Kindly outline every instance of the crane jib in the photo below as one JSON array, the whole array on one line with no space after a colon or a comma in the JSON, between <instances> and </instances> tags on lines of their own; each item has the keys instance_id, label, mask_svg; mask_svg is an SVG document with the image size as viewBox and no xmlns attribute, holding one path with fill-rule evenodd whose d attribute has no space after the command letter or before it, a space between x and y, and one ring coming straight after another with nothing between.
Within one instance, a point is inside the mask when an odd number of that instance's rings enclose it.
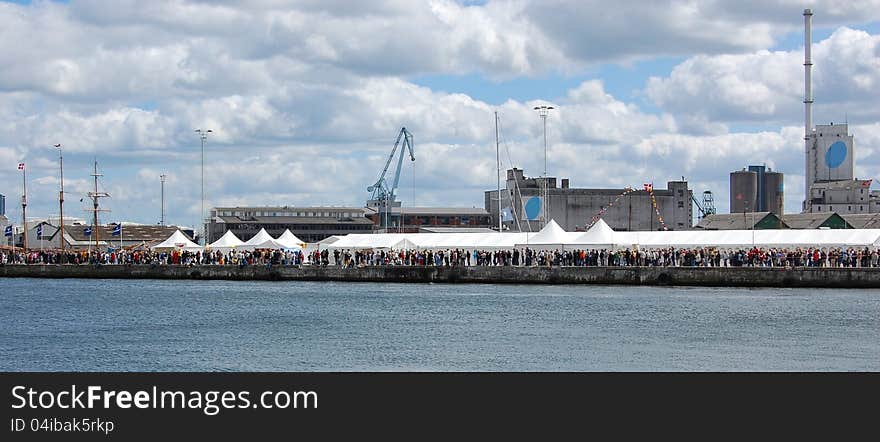
<instances>
[{"instance_id":1,"label":"crane jib","mask_svg":"<svg viewBox=\"0 0 880 442\"><path fill-rule=\"evenodd\" d=\"M396 198L395 194L398 186L404 153L408 150L411 161L415 161L413 136L404 126L399 132L391 152L386 161L378 180L366 189L371 193L371 200L383 200L388 205L392 204ZM401 147L400 155L397 162L392 186L389 190L386 178L387 173L397 151L398 147ZM401 146L401 140L403 140L403 146Z\"/></svg>"}]
</instances>

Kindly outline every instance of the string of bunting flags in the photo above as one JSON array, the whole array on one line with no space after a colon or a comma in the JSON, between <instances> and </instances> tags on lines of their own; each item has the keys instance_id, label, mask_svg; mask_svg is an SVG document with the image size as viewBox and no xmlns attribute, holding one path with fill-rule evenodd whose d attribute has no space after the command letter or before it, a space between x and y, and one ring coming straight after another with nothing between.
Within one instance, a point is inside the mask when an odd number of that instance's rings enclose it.
<instances>
[{"instance_id":1,"label":"string of bunting flags","mask_svg":"<svg viewBox=\"0 0 880 442\"><path fill-rule=\"evenodd\" d=\"M661 215L659 209L653 190L653 184L645 184L645 189L649 194L651 198L652 205L655 212L662 227L662 230L669 230Z\"/></svg>"},{"instance_id":2,"label":"string of bunting flags","mask_svg":"<svg viewBox=\"0 0 880 442\"><path fill-rule=\"evenodd\" d=\"M603 206L597 214L592 217L591 221L585 230L589 230L598 220L602 218L609 208L610 209L612 207L624 196L635 191L635 189L628 186L624 188L624 192L618 195L607 207Z\"/></svg>"},{"instance_id":3,"label":"string of bunting flags","mask_svg":"<svg viewBox=\"0 0 880 442\"><path fill-rule=\"evenodd\" d=\"M615 199L607 206L603 206L597 214L592 217L590 222L586 229L589 230L598 220L602 218L607 211L611 208L623 197L636 191L635 188L627 186L621 194L617 195ZM661 225L663 230L669 230L660 212L653 190L653 184L649 183L645 183L642 188L650 195L653 208Z\"/></svg>"}]
</instances>

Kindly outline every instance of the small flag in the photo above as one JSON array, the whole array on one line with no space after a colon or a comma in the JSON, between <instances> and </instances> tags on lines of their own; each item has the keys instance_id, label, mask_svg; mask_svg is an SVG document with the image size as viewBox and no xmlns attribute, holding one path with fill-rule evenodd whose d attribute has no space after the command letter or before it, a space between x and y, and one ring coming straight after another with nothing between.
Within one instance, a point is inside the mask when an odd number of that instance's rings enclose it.
<instances>
[{"instance_id":1,"label":"small flag","mask_svg":"<svg viewBox=\"0 0 880 442\"><path fill-rule=\"evenodd\" d=\"M514 221L513 220L513 216L512 211L510 207L504 207L501 212L501 216L502 222Z\"/></svg>"},{"instance_id":2,"label":"small flag","mask_svg":"<svg viewBox=\"0 0 880 442\"><path fill-rule=\"evenodd\" d=\"M25 168L25 163L19 163L18 166L18 170L24 170Z\"/></svg>"},{"instance_id":3,"label":"small flag","mask_svg":"<svg viewBox=\"0 0 880 442\"><path fill-rule=\"evenodd\" d=\"M644 190L647 192L652 192L653 190L653 184L651 183L646 183L642 186L644 186Z\"/></svg>"},{"instance_id":4,"label":"small flag","mask_svg":"<svg viewBox=\"0 0 880 442\"><path fill-rule=\"evenodd\" d=\"M36 230L37 238L38 239L42 239L42 237L43 225L41 224L39 225L38 225Z\"/></svg>"},{"instance_id":5,"label":"small flag","mask_svg":"<svg viewBox=\"0 0 880 442\"><path fill-rule=\"evenodd\" d=\"M13 228L10 224L9 226L6 226L4 235L7 237L12 237L13 233Z\"/></svg>"},{"instance_id":6,"label":"small flag","mask_svg":"<svg viewBox=\"0 0 880 442\"><path fill-rule=\"evenodd\" d=\"M112 236L120 236L122 231L122 227L121 224L117 224L114 228L112 232Z\"/></svg>"},{"instance_id":7,"label":"small flag","mask_svg":"<svg viewBox=\"0 0 880 442\"><path fill-rule=\"evenodd\" d=\"M867 188L871 186L872 180L866 180L862 182L862 187L863 187Z\"/></svg>"},{"instance_id":8,"label":"small flag","mask_svg":"<svg viewBox=\"0 0 880 442\"><path fill-rule=\"evenodd\" d=\"M86 237L90 237L92 234L92 230L90 227L86 227L85 229L84 227L83 233Z\"/></svg>"}]
</instances>

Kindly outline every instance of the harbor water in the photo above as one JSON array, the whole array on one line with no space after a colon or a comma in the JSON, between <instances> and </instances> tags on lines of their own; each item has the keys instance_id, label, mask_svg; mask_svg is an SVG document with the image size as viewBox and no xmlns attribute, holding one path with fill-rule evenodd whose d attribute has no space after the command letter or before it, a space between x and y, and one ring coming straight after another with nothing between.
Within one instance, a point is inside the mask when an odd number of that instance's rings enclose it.
<instances>
[{"instance_id":1,"label":"harbor water","mask_svg":"<svg viewBox=\"0 0 880 442\"><path fill-rule=\"evenodd\" d=\"M0 370L9 371L534 371L781 370L785 371L880 370L880 290L832 289L771 289L558 285L420 284L166 280L101 280L0 278Z\"/></svg>"}]
</instances>

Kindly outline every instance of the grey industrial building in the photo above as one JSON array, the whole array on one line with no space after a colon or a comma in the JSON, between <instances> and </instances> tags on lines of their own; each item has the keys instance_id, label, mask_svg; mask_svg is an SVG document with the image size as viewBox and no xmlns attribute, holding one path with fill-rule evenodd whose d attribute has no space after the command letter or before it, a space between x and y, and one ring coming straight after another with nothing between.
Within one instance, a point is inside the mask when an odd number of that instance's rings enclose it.
<instances>
[{"instance_id":1,"label":"grey industrial building","mask_svg":"<svg viewBox=\"0 0 880 442\"><path fill-rule=\"evenodd\" d=\"M867 214L880 212L880 192L869 190L873 180L858 179L854 177L854 138L848 131L848 124L832 124L826 125L816 125L807 136L806 176L807 190L803 211L809 213Z\"/></svg>"},{"instance_id":2,"label":"grey industrial building","mask_svg":"<svg viewBox=\"0 0 880 442\"><path fill-rule=\"evenodd\" d=\"M784 175L779 172L775 172L765 166L750 166L745 170L730 172L730 213L757 212L771 212L777 214L784 214Z\"/></svg>"},{"instance_id":3,"label":"grey industrial building","mask_svg":"<svg viewBox=\"0 0 880 442\"><path fill-rule=\"evenodd\" d=\"M210 221L207 227L207 243L215 242L229 229L242 240L246 241L256 235L263 227L271 235L277 237L288 229L301 240L308 242L316 242L333 235L344 235L352 233L372 233L374 229L374 221L366 217L367 209L354 207L304 207L277 206L273 207L220 207L211 209Z\"/></svg>"},{"instance_id":4,"label":"grey industrial building","mask_svg":"<svg viewBox=\"0 0 880 442\"><path fill-rule=\"evenodd\" d=\"M497 190L484 191L485 206L495 226L502 215L504 230L539 231L542 224L540 212L542 186L546 182L549 201L548 220L553 219L567 231L585 230L595 217L602 212L602 218L612 229L620 231L641 231L662 229L664 224L669 230L684 230L692 228L693 218L692 191L688 187L687 181L668 181L666 189L653 189L654 199L663 222L657 217L650 193L646 190L570 188L570 179L562 179L558 188L556 177L538 178L525 177L522 169L514 168L508 170L501 196L500 210Z\"/></svg>"},{"instance_id":5,"label":"grey industrial building","mask_svg":"<svg viewBox=\"0 0 880 442\"><path fill-rule=\"evenodd\" d=\"M804 102L805 108L804 133L805 147L805 196L801 210L806 213L834 212L840 214L866 214L880 211L880 192L870 192L871 180L859 180L854 175L854 139L848 130L848 124L813 125L812 105L813 101L811 76L813 64L811 58L811 34L812 10L804 9L805 36L806 40L804 58L805 79Z\"/></svg>"},{"instance_id":6,"label":"grey industrial building","mask_svg":"<svg viewBox=\"0 0 880 442\"><path fill-rule=\"evenodd\" d=\"M432 227L471 229L488 228L492 224L488 212L482 208L473 208L401 207L397 204L387 215L377 207L350 207L328 206L296 207L291 206L259 207L224 207L212 208L210 222L206 227L208 243L215 241L229 230L246 242L263 228L271 235L276 237L288 229L299 238L307 242L316 242L334 235L344 235L352 233L371 233L380 231L413 233Z\"/></svg>"},{"instance_id":7,"label":"grey industrial building","mask_svg":"<svg viewBox=\"0 0 880 442\"><path fill-rule=\"evenodd\" d=\"M367 217L372 220L379 231L407 233L417 233L427 228L443 228L449 231L463 232L468 229L486 229L492 227L492 219L486 209L482 208L450 207L402 207L398 205L391 207L390 212L384 212L381 207L369 207L365 209ZM390 219L382 219L386 216Z\"/></svg>"}]
</instances>

